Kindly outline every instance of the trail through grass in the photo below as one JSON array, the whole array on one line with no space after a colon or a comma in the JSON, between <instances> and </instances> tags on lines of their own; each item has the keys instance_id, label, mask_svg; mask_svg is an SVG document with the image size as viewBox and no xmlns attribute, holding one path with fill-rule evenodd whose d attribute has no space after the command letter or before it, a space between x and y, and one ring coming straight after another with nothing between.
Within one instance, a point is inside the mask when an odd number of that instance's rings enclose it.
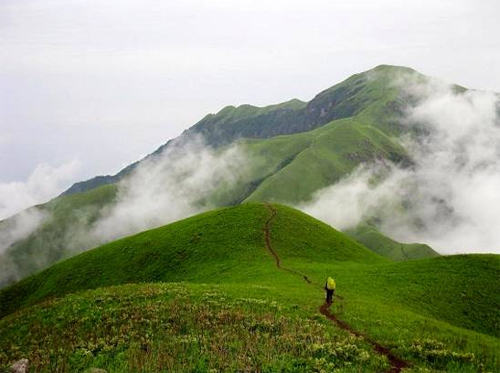
<instances>
[{"instance_id":1,"label":"trail through grass","mask_svg":"<svg viewBox=\"0 0 500 373\"><path fill-rule=\"evenodd\" d=\"M0 371L22 357L30 358L37 372L84 371L99 367L110 372L240 372L246 364L251 372L385 372L398 367L388 352L411 364L404 373L444 372L469 373L500 371L500 293L500 255L464 255L396 263L380 257L329 226L301 212L279 204L267 205L258 203L216 210L114 242L55 265L0 292ZM318 312L319 301L324 297L323 281L328 275L337 279L337 290L343 297L322 313ZM327 320L325 313L333 315L336 320ZM304 274L311 283L306 285Z\"/></svg>"},{"instance_id":2,"label":"trail through grass","mask_svg":"<svg viewBox=\"0 0 500 373\"><path fill-rule=\"evenodd\" d=\"M339 319L335 314L331 313L329 309L332 303L325 302L319 309L321 314L322 314L328 319L332 321L340 328L357 337L363 338L373 346L375 351L379 354L387 357L391 366L387 373L398 373L402 370L410 366L408 362L398 357L391 352L391 350L369 337L364 333L356 331L346 322ZM269 218L266 221L264 227L266 247L271 254L275 258L277 268L302 277L308 284L322 286L319 284L313 284L311 280L305 275L297 271L283 267L279 256L272 246L271 233L271 224L277 215L277 210L270 204L265 204L270 212Z\"/></svg>"}]
</instances>

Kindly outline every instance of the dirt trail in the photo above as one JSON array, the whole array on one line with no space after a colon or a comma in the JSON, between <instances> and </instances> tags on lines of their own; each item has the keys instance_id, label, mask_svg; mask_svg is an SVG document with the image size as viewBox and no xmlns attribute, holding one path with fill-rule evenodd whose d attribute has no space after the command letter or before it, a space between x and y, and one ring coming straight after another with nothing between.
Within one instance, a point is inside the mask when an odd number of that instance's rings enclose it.
<instances>
[{"instance_id":1,"label":"dirt trail","mask_svg":"<svg viewBox=\"0 0 500 373\"><path fill-rule=\"evenodd\" d=\"M270 253L274 258L276 262L276 266L280 269L299 276L303 278L306 282L310 284L312 283L307 276L303 275L300 273L294 270L282 267L280 259L275 250L273 249L271 244L270 229L271 222L275 219L277 212L275 208L269 204L265 204L271 212L270 216L267 220L264 227L266 247Z\"/></svg>"},{"instance_id":2,"label":"dirt trail","mask_svg":"<svg viewBox=\"0 0 500 373\"><path fill-rule=\"evenodd\" d=\"M410 366L408 362L399 358L395 355L387 348L381 345L381 344L370 338L365 334L354 330L349 324L342 320L338 319L336 315L330 312L329 307L331 305L325 302L320 308L320 312L326 317L330 320L334 322L341 328L358 337L362 337L366 341L370 343L374 348L376 352L387 357L391 366L390 370L386 371L389 373L399 373L402 369L407 368Z\"/></svg>"},{"instance_id":3,"label":"dirt trail","mask_svg":"<svg viewBox=\"0 0 500 373\"><path fill-rule=\"evenodd\" d=\"M347 322L338 319L336 315L330 312L329 308L331 304L325 302L319 309L320 313L336 324L340 328L347 331L353 335L360 337L372 345L375 351L379 354L387 357L391 366L387 373L398 373L411 365L408 362L394 355L390 350L361 332L354 330ZM277 268L302 277L308 284L312 284L312 281L306 276L294 270L285 268L281 265L281 261L277 253L273 248L271 242L271 234L270 229L271 223L276 217L277 211L271 204L265 204L271 213L264 226L266 248L275 259ZM336 298L344 299L341 297L336 295Z\"/></svg>"}]
</instances>

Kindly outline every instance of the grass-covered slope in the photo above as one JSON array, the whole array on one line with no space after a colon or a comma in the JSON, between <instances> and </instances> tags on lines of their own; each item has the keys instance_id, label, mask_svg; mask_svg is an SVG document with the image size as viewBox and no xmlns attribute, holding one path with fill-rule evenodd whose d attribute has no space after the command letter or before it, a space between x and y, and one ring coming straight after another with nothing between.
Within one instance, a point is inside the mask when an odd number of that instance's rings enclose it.
<instances>
[{"instance_id":1,"label":"grass-covered slope","mask_svg":"<svg viewBox=\"0 0 500 373\"><path fill-rule=\"evenodd\" d=\"M353 239L361 243L368 248L378 254L396 261L402 261L416 259L430 258L439 256L440 255L429 246L424 244L414 243L408 244L397 242L382 234L373 226L369 224L362 224L362 225L344 232Z\"/></svg>"},{"instance_id":2,"label":"grass-covered slope","mask_svg":"<svg viewBox=\"0 0 500 373\"><path fill-rule=\"evenodd\" d=\"M287 155L288 162L267 176L245 200L250 201L274 201L293 204L308 200L318 190L334 184L343 176L347 175L362 163L383 159L389 160L395 163L406 163L410 162L405 150L395 139L390 137L376 128L359 122L355 117L331 122L325 126L307 133L275 138L252 143L248 148L249 154L255 154L257 159L262 151L267 155L276 152L284 152L277 144L285 139L290 142L303 144L303 149Z\"/></svg>"},{"instance_id":3,"label":"grass-covered slope","mask_svg":"<svg viewBox=\"0 0 500 373\"><path fill-rule=\"evenodd\" d=\"M500 370L500 293L500 255L465 255L399 262L385 260L319 221L286 206L273 205L276 215L267 205L247 204L214 211L106 245L56 265L1 292L0 305L8 304L1 312L9 314L0 319L0 367L6 367L15 360L27 357L42 371L105 368L108 372L159 371L201 372L250 370L273 372L330 371L347 372L378 372L391 370L388 360L369 341L376 341L409 364L408 372L494 372ZM338 296L332 312L366 338L351 337L317 312L323 300L323 281L326 276L336 277ZM266 243L266 231L273 250L286 270L278 269ZM128 282L150 282L149 284L121 285ZM87 291L82 290L109 285L120 285ZM313 283L307 283L301 275L306 275Z\"/></svg>"},{"instance_id":4,"label":"grass-covered slope","mask_svg":"<svg viewBox=\"0 0 500 373\"><path fill-rule=\"evenodd\" d=\"M0 292L0 317L24 305L35 303L49 296L57 296L86 289L130 283L161 281L228 282L244 282L275 275L274 265L265 249L265 244L262 230L269 212L264 204L244 204L239 206L212 211L133 236L122 239L84 253L55 265L40 273L27 278L5 289ZM282 245L286 246L299 257L309 261L320 258L326 262L351 261L358 262L383 262L383 259L341 233L313 218L290 208L280 206L280 214L283 234L274 239Z\"/></svg>"},{"instance_id":5,"label":"grass-covered slope","mask_svg":"<svg viewBox=\"0 0 500 373\"><path fill-rule=\"evenodd\" d=\"M108 373L121 372L303 372L322 371L353 372L353 365L365 372L380 372L388 369L388 362L375 353L367 342L338 329L300 303L287 302L281 295L286 288L248 284L221 285L167 284L136 284L100 289L74 294L29 308L0 320L0 371L7 370L13 361L27 357L35 371L89 371L93 369L105 369ZM25 338L24 330L30 330L30 338Z\"/></svg>"},{"instance_id":6,"label":"grass-covered slope","mask_svg":"<svg viewBox=\"0 0 500 373\"><path fill-rule=\"evenodd\" d=\"M375 320L377 312L390 312L391 307L406 309L416 313L447 322L453 325L500 337L500 293L498 289L500 285L500 255L476 255L447 256L402 262L388 262L371 266L343 264L343 265L315 263L291 259L289 267L308 274L310 278L318 282L330 274L336 278L339 292L345 295L352 301L356 300L359 307L366 307L367 314L373 312ZM384 305L379 309L369 306L374 304Z\"/></svg>"}]
</instances>

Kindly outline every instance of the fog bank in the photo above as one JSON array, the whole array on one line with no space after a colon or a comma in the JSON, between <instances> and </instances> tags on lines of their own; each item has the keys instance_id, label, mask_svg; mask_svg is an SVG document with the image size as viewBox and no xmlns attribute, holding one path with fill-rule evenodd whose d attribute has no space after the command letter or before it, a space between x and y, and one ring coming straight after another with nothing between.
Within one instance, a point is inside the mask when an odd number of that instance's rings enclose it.
<instances>
[{"instance_id":1,"label":"fog bank","mask_svg":"<svg viewBox=\"0 0 500 373\"><path fill-rule=\"evenodd\" d=\"M247 163L241 149L236 145L222 151L206 146L201 137L189 137L180 139L170 143L160 156L148 159L141 163L131 176L119 183L117 201L111 206L105 208L101 218L92 229L92 235L102 241L107 241L163 225L212 208L217 207L210 198L216 188L230 188L245 172Z\"/></svg>"},{"instance_id":2,"label":"fog bank","mask_svg":"<svg viewBox=\"0 0 500 373\"><path fill-rule=\"evenodd\" d=\"M416 81L410 76L404 76L393 83L401 86L407 96L415 99L416 104L408 107L400 123L410 129L419 128L418 134L401 139L415 163L412 167L403 169L388 163L364 165L338 183L317 192L311 202L301 205L302 209L340 229L352 228L364 220L378 218L378 225L382 232L402 242L425 242L444 254L480 252L500 253L500 126L499 96L493 93L474 91L464 91L436 80Z\"/></svg>"}]
</instances>

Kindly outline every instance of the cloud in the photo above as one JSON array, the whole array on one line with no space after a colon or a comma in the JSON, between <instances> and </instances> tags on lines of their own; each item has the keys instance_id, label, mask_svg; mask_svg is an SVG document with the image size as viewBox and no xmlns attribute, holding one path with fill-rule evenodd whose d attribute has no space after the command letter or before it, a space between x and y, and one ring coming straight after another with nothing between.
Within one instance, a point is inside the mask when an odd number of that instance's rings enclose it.
<instances>
[{"instance_id":1,"label":"cloud","mask_svg":"<svg viewBox=\"0 0 500 373\"><path fill-rule=\"evenodd\" d=\"M338 229L344 230L356 227L361 222L380 216L386 210L392 210L398 207L398 203L406 194L403 181L405 177L404 173L394 173L391 165L381 162L374 165L362 165L350 175L329 187L316 192L311 201L298 206L301 209L321 220L326 221ZM382 174L386 177L382 183L376 181Z\"/></svg>"},{"instance_id":2,"label":"cloud","mask_svg":"<svg viewBox=\"0 0 500 373\"><path fill-rule=\"evenodd\" d=\"M56 168L46 164L41 164L37 166L26 182L16 182L0 183L0 288L21 278L17 263L18 258L14 258L7 249L13 244L28 237L50 218L50 214L41 208L31 207L55 197L68 187L79 167L79 161L71 161ZM41 250L37 255L37 260L45 260L46 256Z\"/></svg>"},{"instance_id":3,"label":"cloud","mask_svg":"<svg viewBox=\"0 0 500 373\"><path fill-rule=\"evenodd\" d=\"M214 149L205 145L202 137L190 137L189 139L183 138L171 143L158 157L150 158L140 164L130 177L120 183L116 203L105 209L100 220L93 227L91 234L102 241L107 241L163 225L217 206L211 197L215 190L228 188L235 183L245 173L247 162L243 152L238 146L233 146L222 151Z\"/></svg>"},{"instance_id":4,"label":"cloud","mask_svg":"<svg viewBox=\"0 0 500 373\"><path fill-rule=\"evenodd\" d=\"M78 161L74 160L58 167L54 167L47 164L39 164L25 182L12 182L0 183L0 220L13 215L26 208L46 201L57 196L72 182L80 166Z\"/></svg>"},{"instance_id":5,"label":"cloud","mask_svg":"<svg viewBox=\"0 0 500 373\"><path fill-rule=\"evenodd\" d=\"M249 163L245 153L239 145L216 150L206 145L201 136L185 136L172 142L159 154L148 158L141 162L131 174L117 184L117 194L114 202L101 208L97 211L91 208L80 209L76 215L67 217L71 220L71 226L57 242L66 249L65 254L81 252L119 238L170 223L218 206L217 193L229 190L247 173ZM17 259L7 249L15 242L27 237L51 216L41 209L30 208L0 223L0 288L21 278L23 274L18 268ZM46 197L52 197L53 191L58 191L62 181L71 175L75 165L69 164L56 169L46 166L39 166L26 183L2 186L17 199L4 208L12 211L26 204L32 204ZM52 262L45 252L43 248L54 244L51 237L41 236L40 248L36 257L36 263L41 269ZM8 202L8 197L1 201Z\"/></svg>"},{"instance_id":6,"label":"cloud","mask_svg":"<svg viewBox=\"0 0 500 373\"><path fill-rule=\"evenodd\" d=\"M426 242L442 253L500 252L500 214L500 123L500 97L494 93L471 91L462 92L457 88L435 80L419 81L406 77L395 84L406 84L403 88L406 94L416 99L416 104L408 108L402 123L409 129L418 129L417 135L401 139L415 163L411 168L402 169L390 164L363 165L352 174L337 184L318 192L310 203L302 205L303 209L341 229L352 228L364 220L376 218L380 229L391 237L404 242Z\"/></svg>"},{"instance_id":7,"label":"cloud","mask_svg":"<svg viewBox=\"0 0 500 373\"><path fill-rule=\"evenodd\" d=\"M38 228L40 224L44 222L49 217L47 213L37 208L33 208L26 210L5 221L0 222L0 255L11 245L15 242L28 236Z\"/></svg>"},{"instance_id":8,"label":"cloud","mask_svg":"<svg viewBox=\"0 0 500 373\"><path fill-rule=\"evenodd\" d=\"M0 288L21 278L16 261L12 258L8 252L4 253L12 244L26 238L32 233L44 222L50 218L49 214L35 207L33 207L18 214L7 220L0 221Z\"/></svg>"}]
</instances>

